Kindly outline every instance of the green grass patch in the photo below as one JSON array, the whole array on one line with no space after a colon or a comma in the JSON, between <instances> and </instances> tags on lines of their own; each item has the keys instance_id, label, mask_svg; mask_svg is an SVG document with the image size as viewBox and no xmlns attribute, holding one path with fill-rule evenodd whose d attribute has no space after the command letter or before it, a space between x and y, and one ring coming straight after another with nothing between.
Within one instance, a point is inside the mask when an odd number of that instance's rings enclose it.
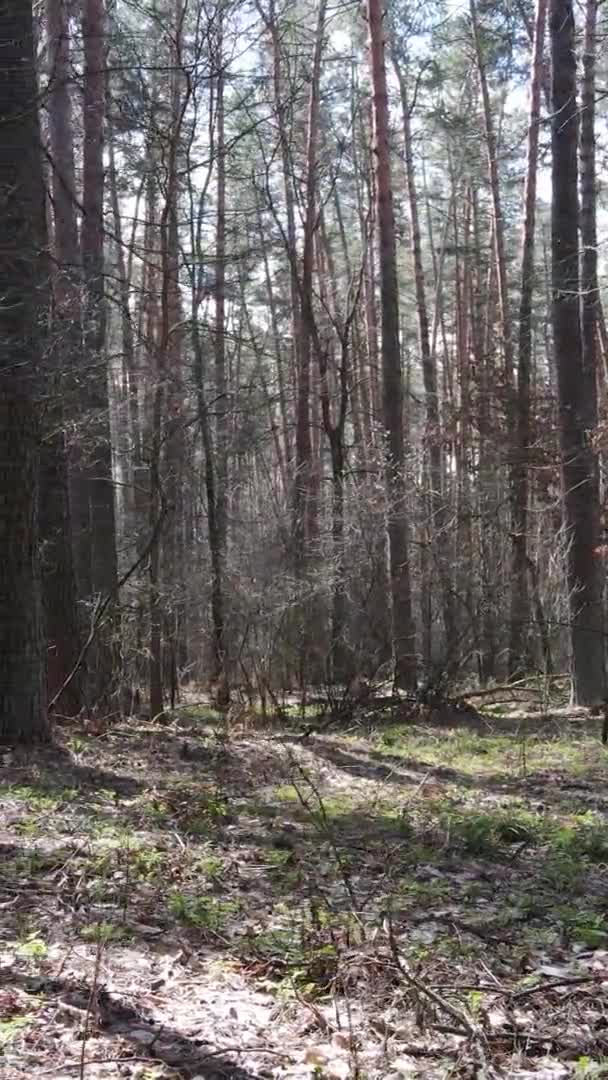
<instances>
[{"instance_id":1,"label":"green grass patch","mask_svg":"<svg viewBox=\"0 0 608 1080\"><path fill-rule=\"evenodd\" d=\"M608 835L605 824L600 822L596 815L590 813L577 816L572 824L558 827L553 842L555 849L567 856L571 857L573 861L583 858L597 864L608 863Z\"/></svg>"},{"instance_id":2,"label":"green grass patch","mask_svg":"<svg viewBox=\"0 0 608 1080\"><path fill-rule=\"evenodd\" d=\"M224 723L225 718L222 712L210 704L201 704L197 705L184 705L178 707L173 711L182 718L197 722L203 725L215 725Z\"/></svg>"},{"instance_id":3,"label":"green grass patch","mask_svg":"<svg viewBox=\"0 0 608 1080\"><path fill-rule=\"evenodd\" d=\"M217 933L222 931L229 920L238 913L240 905L235 901L223 900L210 896L193 896L180 891L174 890L169 897L168 902L169 911L176 921L185 926L212 931Z\"/></svg>"},{"instance_id":4,"label":"green grass patch","mask_svg":"<svg viewBox=\"0 0 608 1080\"><path fill-rule=\"evenodd\" d=\"M105 945L122 943L131 939L132 935L129 927L109 921L101 921L82 926L80 930L80 937L87 942Z\"/></svg>"},{"instance_id":5,"label":"green grass patch","mask_svg":"<svg viewBox=\"0 0 608 1080\"><path fill-rule=\"evenodd\" d=\"M291 784L280 784L275 786L272 793L274 798L282 802L286 802L299 803L300 801L296 788Z\"/></svg>"},{"instance_id":6,"label":"green grass patch","mask_svg":"<svg viewBox=\"0 0 608 1080\"><path fill-rule=\"evenodd\" d=\"M55 812L62 804L72 802L78 793L76 789L67 787L57 788L49 786L34 786L2 783L0 787L0 799L8 799L22 803L30 812Z\"/></svg>"},{"instance_id":7,"label":"green grass patch","mask_svg":"<svg viewBox=\"0 0 608 1080\"><path fill-rule=\"evenodd\" d=\"M20 1033L26 1029L31 1021L33 1013L0 1020L0 1054Z\"/></svg>"},{"instance_id":8,"label":"green grass patch","mask_svg":"<svg viewBox=\"0 0 608 1080\"><path fill-rule=\"evenodd\" d=\"M48 954L48 944L39 934L34 931L25 935L17 945L16 952L20 957L38 960L44 959Z\"/></svg>"},{"instance_id":9,"label":"green grass patch","mask_svg":"<svg viewBox=\"0 0 608 1080\"><path fill-rule=\"evenodd\" d=\"M505 778L524 777L538 770L566 770L574 775L581 775L598 765L597 738L578 733L575 739L569 731L553 735L530 729L529 725L519 728L515 722L513 732L472 731L462 728L440 729L416 725L409 727L399 724L390 725L372 738L372 747L379 753L386 751L392 755L421 760L437 766L448 767L472 777L487 774L502 774Z\"/></svg>"}]
</instances>

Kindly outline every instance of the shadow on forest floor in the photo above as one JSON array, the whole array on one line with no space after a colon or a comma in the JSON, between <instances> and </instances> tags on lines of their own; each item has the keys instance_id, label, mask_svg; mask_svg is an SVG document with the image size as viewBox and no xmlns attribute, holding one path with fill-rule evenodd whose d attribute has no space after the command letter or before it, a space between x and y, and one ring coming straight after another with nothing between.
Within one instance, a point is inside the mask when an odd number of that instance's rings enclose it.
<instances>
[{"instance_id":1,"label":"shadow on forest floor","mask_svg":"<svg viewBox=\"0 0 608 1080\"><path fill-rule=\"evenodd\" d=\"M13 986L28 994L38 996L43 992L48 992L83 1029L95 1017L96 1024L110 1040L117 1039L132 1046L132 1052L123 1046L122 1062L123 1070L140 1061L156 1066L164 1064L170 1068L173 1076L185 1080L195 1077L206 1080L254 1080L256 1075L235 1063L224 1051L215 1049L206 1039L187 1036L173 1027L156 1024L150 1010L134 1007L128 997L109 993L102 984L93 984L69 978L39 978L19 972L13 976ZM85 1055L85 1064L103 1064L103 1059L90 1060ZM73 1071L73 1065L59 1066L60 1072ZM80 1072L81 1061L73 1063Z\"/></svg>"},{"instance_id":2,"label":"shadow on forest floor","mask_svg":"<svg viewBox=\"0 0 608 1080\"><path fill-rule=\"evenodd\" d=\"M432 777L465 789L480 789L492 792L539 799L553 806L570 806L573 801L584 801L587 806L604 811L608 810L608 773L604 765L596 762L585 767L579 767L573 772L567 768L520 767L518 776L505 771L474 774L432 761L419 760L404 753L395 754L348 744L346 749L337 742L328 738L317 739L310 737L305 744L316 756L343 770L354 779L360 777L410 789L418 785L423 777ZM284 736L281 741L288 746L302 744L299 736Z\"/></svg>"},{"instance_id":3,"label":"shadow on forest floor","mask_svg":"<svg viewBox=\"0 0 608 1080\"><path fill-rule=\"evenodd\" d=\"M413 1076L438 1077L476 1052L461 1033L480 1025L496 1068L540 1076L548 1061L604 1060L608 1050L602 1019L608 1009L608 834L605 827L608 774L604 751L587 730L560 725L522 733L516 722L474 731L469 726L392 725L363 737L360 730L310 736L287 732L215 731L192 718L164 727L125 722L99 736L75 727L59 734L61 745L27 754L4 752L0 772L0 957L0 1074L7 1080L74 1075L86 1027L87 1078L153 1075L157 1077L305 1077L316 1071L376 1080L396 1075L392 1061L408 1058ZM527 1005L514 1026L511 1009L520 994ZM417 972L415 987L404 975L408 965Z\"/></svg>"}]
</instances>

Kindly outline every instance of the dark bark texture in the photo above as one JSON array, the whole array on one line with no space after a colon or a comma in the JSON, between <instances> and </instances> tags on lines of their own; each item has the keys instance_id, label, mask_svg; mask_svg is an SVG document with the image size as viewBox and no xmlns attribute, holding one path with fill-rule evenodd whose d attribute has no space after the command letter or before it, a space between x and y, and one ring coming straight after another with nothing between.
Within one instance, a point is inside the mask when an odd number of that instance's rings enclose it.
<instances>
[{"instance_id":1,"label":"dark bark texture","mask_svg":"<svg viewBox=\"0 0 608 1080\"><path fill-rule=\"evenodd\" d=\"M0 295L2 302L0 321L0 738L9 741L41 741L48 737L38 538L38 392L42 375L43 333L46 317L46 261L42 253L45 233L44 197L33 49L32 5L25 0L8 0L0 6L0 68L2 115L0 130L0 218L2 225L2 246L0 254Z\"/></svg>"},{"instance_id":2,"label":"dark bark texture","mask_svg":"<svg viewBox=\"0 0 608 1080\"><path fill-rule=\"evenodd\" d=\"M593 390L585 372L580 321L578 178L578 115L576 93L575 27L572 0L552 0L550 20L552 61L552 156L552 244L553 334L558 383L561 450L566 532L568 541L568 573L574 696L578 704L594 705L604 697L604 650L599 566L596 551L598 540L599 499L596 455L592 443L591 419Z\"/></svg>"}]
</instances>

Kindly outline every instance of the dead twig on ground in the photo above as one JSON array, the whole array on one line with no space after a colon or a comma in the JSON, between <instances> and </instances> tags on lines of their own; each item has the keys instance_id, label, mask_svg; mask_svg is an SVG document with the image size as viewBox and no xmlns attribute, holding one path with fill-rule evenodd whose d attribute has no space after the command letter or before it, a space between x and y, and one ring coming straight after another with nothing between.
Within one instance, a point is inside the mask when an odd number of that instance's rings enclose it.
<instances>
[{"instance_id":1,"label":"dead twig on ground","mask_svg":"<svg viewBox=\"0 0 608 1080\"><path fill-rule=\"evenodd\" d=\"M296 772L308 786L316 801L316 812L292 776L292 783L297 796L300 803L310 816L313 822L329 845L334 857L351 904L351 912L357 919L363 932L363 926L358 918L356 898L352 884L349 867L344 860L335 839L321 794L306 770L291 755L290 762L292 770Z\"/></svg>"},{"instance_id":2,"label":"dead twig on ground","mask_svg":"<svg viewBox=\"0 0 608 1080\"><path fill-rule=\"evenodd\" d=\"M92 983L85 1016L83 1028L82 1049L80 1061L80 1065L79 1080L84 1080L87 1065L86 1056L86 1050L89 1033L89 1027L91 1015L94 1011L97 994L103 947L101 936L97 943Z\"/></svg>"},{"instance_id":3,"label":"dead twig on ground","mask_svg":"<svg viewBox=\"0 0 608 1080\"><path fill-rule=\"evenodd\" d=\"M421 980L408 971L400 955L397 942L395 936L391 918L389 912L384 921L384 929L388 939L392 958L399 972L407 984L431 1001L441 1010L451 1016L457 1023L460 1034L465 1034L470 1037L478 1037L480 1032L463 1011L443 998Z\"/></svg>"}]
</instances>

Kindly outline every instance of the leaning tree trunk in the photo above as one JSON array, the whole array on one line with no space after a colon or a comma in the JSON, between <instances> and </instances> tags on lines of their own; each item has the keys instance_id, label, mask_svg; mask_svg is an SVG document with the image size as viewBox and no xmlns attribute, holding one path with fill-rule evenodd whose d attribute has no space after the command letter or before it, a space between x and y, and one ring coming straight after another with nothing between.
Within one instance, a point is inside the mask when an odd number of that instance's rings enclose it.
<instances>
[{"instance_id":1,"label":"leaning tree trunk","mask_svg":"<svg viewBox=\"0 0 608 1080\"><path fill-rule=\"evenodd\" d=\"M38 522L38 421L37 394L43 350L42 333L45 322L47 264L41 253L45 242L45 213L34 59L32 6L27 0L5 0L0 9L0 73L2 77L2 123L0 127L0 176L2 236L0 259L0 292L3 302L2 329L0 344L0 740L37 742L48 738L45 677L46 673L40 586Z\"/></svg>"},{"instance_id":2,"label":"leaning tree trunk","mask_svg":"<svg viewBox=\"0 0 608 1080\"><path fill-rule=\"evenodd\" d=\"M416 656L409 567L409 525L407 515L404 472L405 456L403 421L403 387L400 350L398 288L394 215L390 164L388 102L383 25L383 6L380 0L367 0L367 10L373 95L376 186L381 306L382 342L383 406L386 435L386 476L388 503L388 526L395 684L401 687L415 686L416 680Z\"/></svg>"},{"instance_id":3,"label":"leaning tree trunk","mask_svg":"<svg viewBox=\"0 0 608 1080\"><path fill-rule=\"evenodd\" d=\"M605 694L604 651L600 579L597 555L599 507L597 459L590 439L594 392L586 370L579 316L580 300L578 227L579 223L577 150L578 116L576 94L575 26L572 0L552 0L550 17L552 64L552 310L555 357L558 379L561 455L565 524L569 543L567 555L572 655L573 691L576 702L585 705L597 704Z\"/></svg>"},{"instance_id":4,"label":"leaning tree trunk","mask_svg":"<svg viewBox=\"0 0 608 1080\"><path fill-rule=\"evenodd\" d=\"M547 0L537 0L531 72L527 151L527 168L525 185L519 323L517 394L516 401L516 443L511 475L512 523L511 573L512 579L509 652L509 674L528 668L530 659L526 642L530 617L530 600L528 590L529 561L528 552L528 457L530 445L530 390L533 335L532 318L532 302L533 298L536 202L540 109L543 76L543 61Z\"/></svg>"}]
</instances>

